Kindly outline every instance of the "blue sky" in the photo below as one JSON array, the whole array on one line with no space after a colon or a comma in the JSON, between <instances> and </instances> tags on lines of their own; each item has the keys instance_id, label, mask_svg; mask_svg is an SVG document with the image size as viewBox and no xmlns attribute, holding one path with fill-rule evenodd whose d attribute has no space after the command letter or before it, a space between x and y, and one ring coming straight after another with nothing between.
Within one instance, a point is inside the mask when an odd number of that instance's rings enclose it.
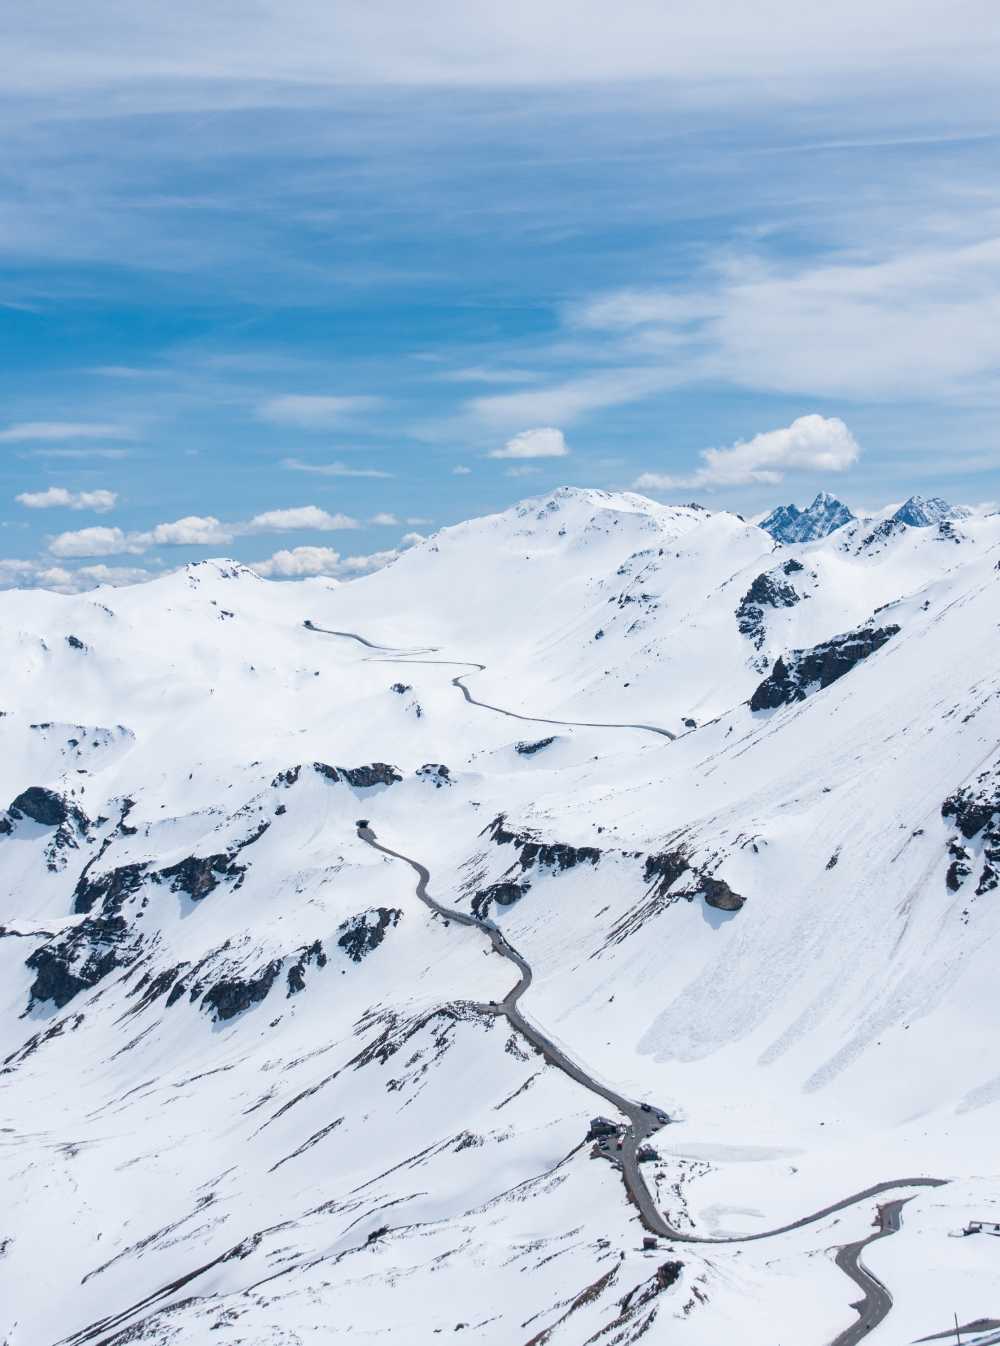
<instances>
[{"instance_id":1,"label":"blue sky","mask_svg":"<svg viewBox=\"0 0 1000 1346\"><path fill-rule=\"evenodd\" d=\"M828 487L863 509L918 491L976 503L1000 496L996 421L1000 351L1000 191L996 22L987 3L824 6L773 0L767 14L722 0L691 7L632 0L614 11L588 0L495 6L430 0L419 11L393 0L128 5L118 0L45 0L16 21L3 94L5 146L0 176L0 583L67 587L139 578L205 555L232 554L273 574L358 574L416 534L569 482L752 511Z\"/></svg>"}]
</instances>

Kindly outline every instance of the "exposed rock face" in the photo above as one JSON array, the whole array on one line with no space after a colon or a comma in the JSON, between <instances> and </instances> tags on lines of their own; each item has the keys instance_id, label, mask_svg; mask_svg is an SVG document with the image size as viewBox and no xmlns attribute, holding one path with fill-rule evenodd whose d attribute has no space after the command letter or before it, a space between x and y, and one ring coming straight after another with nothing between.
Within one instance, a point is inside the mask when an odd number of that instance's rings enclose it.
<instances>
[{"instance_id":1,"label":"exposed rock face","mask_svg":"<svg viewBox=\"0 0 1000 1346\"><path fill-rule=\"evenodd\" d=\"M245 867L235 864L227 853L222 853L204 857L189 857L158 872L156 876L158 881L167 880L174 891L183 891L195 901L202 899L215 889L223 878L240 877L245 873Z\"/></svg>"},{"instance_id":2,"label":"exposed rock face","mask_svg":"<svg viewBox=\"0 0 1000 1346\"><path fill-rule=\"evenodd\" d=\"M515 744L515 751L523 756L531 756L551 745L555 740L556 736L551 736L532 742L521 741Z\"/></svg>"},{"instance_id":3,"label":"exposed rock face","mask_svg":"<svg viewBox=\"0 0 1000 1346\"><path fill-rule=\"evenodd\" d=\"M740 910L744 904L746 899L741 895L734 892L725 880L709 876L701 876L700 886L707 905L716 909L723 911L731 912Z\"/></svg>"},{"instance_id":4,"label":"exposed rock face","mask_svg":"<svg viewBox=\"0 0 1000 1346\"><path fill-rule=\"evenodd\" d=\"M977 896L1000 887L1000 768L994 767L980 773L974 785L962 787L942 803L941 813L945 820L953 819L961 834L968 843L978 839L982 847L983 864L976 890ZM953 857L946 876L947 887L956 892L973 869L973 855L953 837L949 844L949 853Z\"/></svg>"},{"instance_id":5,"label":"exposed rock face","mask_svg":"<svg viewBox=\"0 0 1000 1346\"><path fill-rule=\"evenodd\" d=\"M44 787L32 786L17 796L9 806L9 813L16 817L24 816L44 826L56 827L65 822L72 816L80 816L79 810L61 795Z\"/></svg>"},{"instance_id":6,"label":"exposed rock face","mask_svg":"<svg viewBox=\"0 0 1000 1346\"><path fill-rule=\"evenodd\" d=\"M420 767L416 773L417 777L432 782L436 788L454 784L447 765L430 763Z\"/></svg>"},{"instance_id":7,"label":"exposed rock face","mask_svg":"<svg viewBox=\"0 0 1000 1346\"><path fill-rule=\"evenodd\" d=\"M804 569L803 565L791 557L780 567L757 576L742 599L736 611L739 631L750 639L758 650L762 648L766 638L766 625L765 608L785 608L793 606L801 601L802 597L785 577Z\"/></svg>"},{"instance_id":8,"label":"exposed rock face","mask_svg":"<svg viewBox=\"0 0 1000 1346\"><path fill-rule=\"evenodd\" d=\"M656 896L663 896L676 881L689 871L690 867L686 854L679 849L646 856L643 874L644 881L650 886L650 892Z\"/></svg>"},{"instance_id":9,"label":"exposed rock face","mask_svg":"<svg viewBox=\"0 0 1000 1346\"><path fill-rule=\"evenodd\" d=\"M312 963L320 969L327 965L328 960L320 941L317 940L301 951L299 956L289 967L287 973L287 996L301 992L305 987L305 971Z\"/></svg>"},{"instance_id":10,"label":"exposed rock face","mask_svg":"<svg viewBox=\"0 0 1000 1346\"><path fill-rule=\"evenodd\" d=\"M516 833L507 829L505 815L499 814L484 832L498 845L510 844L519 849L518 863L524 873L536 865L561 871L572 868L581 863L598 864L602 853L597 847L577 847L564 843L545 843L540 841L530 832Z\"/></svg>"},{"instance_id":11,"label":"exposed rock face","mask_svg":"<svg viewBox=\"0 0 1000 1346\"><path fill-rule=\"evenodd\" d=\"M777 507L761 522L760 527L781 543L799 543L812 541L824 537L853 520L855 516L844 504L827 492L820 492L806 510L800 510L793 504Z\"/></svg>"},{"instance_id":12,"label":"exposed rock face","mask_svg":"<svg viewBox=\"0 0 1000 1346\"><path fill-rule=\"evenodd\" d=\"M404 695L408 692L412 691L412 685L397 682L392 684L390 690L399 695Z\"/></svg>"},{"instance_id":13,"label":"exposed rock face","mask_svg":"<svg viewBox=\"0 0 1000 1346\"><path fill-rule=\"evenodd\" d=\"M369 909L352 917L338 928L338 944L355 963L360 963L363 958L382 943L388 930L398 924L402 914L401 910L378 907Z\"/></svg>"},{"instance_id":14,"label":"exposed rock face","mask_svg":"<svg viewBox=\"0 0 1000 1346\"><path fill-rule=\"evenodd\" d=\"M224 1021L232 1018L260 1002L267 996L282 967L282 960L276 958L247 978L242 979L231 977L220 980L206 992L201 1001L202 1007L211 1011L217 1021Z\"/></svg>"},{"instance_id":15,"label":"exposed rock face","mask_svg":"<svg viewBox=\"0 0 1000 1346\"><path fill-rule=\"evenodd\" d=\"M87 647L84 642L74 635L71 634L66 636L66 642L71 648L82 651L85 651Z\"/></svg>"},{"instance_id":16,"label":"exposed rock face","mask_svg":"<svg viewBox=\"0 0 1000 1346\"><path fill-rule=\"evenodd\" d=\"M99 906L103 915L114 915L120 912L127 897L136 891L142 884L149 865L145 863L135 863L118 867L92 880L88 874L89 866L83 871L74 891L74 913L90 913L95 906Z\"/></svg>"},{"instance_id":17,"label":"exposed rock face","mask_svg":"<svg viewBox=\"0 0 1000 1346\"><path fill-rule=\"evenodd\" d=\"M512 905L521 899L531 889L528 882L501 881L493 884L474 894L471 903L472 913L481 920L488 918L491 905L495 904L506 907Z\"/></svg>"},{"instance_id":18,"label":"exposed rock face","mask_svg":"<svg viewBox=\"0 0 1000 1346\"><path fill-rule=\"evenodd\" d=\"M377 785L384 785L388 786L401 781L403 777L394 766L379 762L354 768L332 767L324 763L313 763L315 771L334 782L343 781L355 788L371 788Z\"/></svg>"},{"instance_id":19,"label":"exposed rock face","mask_svg":"<svg viewBox=\"0 0 1000 1346\"><path fill-rule=\"evenodd\" d=\"M777 660L769 676L758 686L749 702L751 711L771 709L805 699L811 692L827 687L850 671L856 664L882 647L900 629L896 624L879 628L864 628L836 636L809 649L791 651Z\"/></svg>"}]
</instances>

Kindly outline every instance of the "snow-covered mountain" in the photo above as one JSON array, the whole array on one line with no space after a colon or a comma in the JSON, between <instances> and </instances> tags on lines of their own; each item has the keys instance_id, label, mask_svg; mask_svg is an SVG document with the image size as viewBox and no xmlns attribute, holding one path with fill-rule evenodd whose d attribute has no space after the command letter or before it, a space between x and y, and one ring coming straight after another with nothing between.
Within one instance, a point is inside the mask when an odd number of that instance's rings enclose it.
<instances>
[{"instance_id":1,"label":"snow-covered mountain","mask_svg":"<svg viewBox=\"0 0 1000 1346\"><path fill-rule=\"evenodd\" d=\"M929 527L946 520L968 517L970 511L963 507L954 507L940 497L931 497L911 496L891 515L895 519L912 527Z\"/></svg>"},{"instance_id":2,"label":"snow-covered mountain","mask_svg":"<svg viewBox=\"0 0 1000 1346\"><path fill-rule=\"evenodd\" d=\"M892 1311L870 1336L888 1346L996 1313L1000 1274L994 1239L953 1237L970 1219L1000 1220L997 942L1000 932L1000 677L996 657L1000 516L843 522L812 541L783 541L729 513L660 505L636 495L566 490L441 532L363 580L273 583L232 562L207 562L143 586L76 595L0 594L0 886L2 1173L0 1340L7 1346L138 1342L242 1346L339 1340L576 1346L639 1341L715 1346L850 1341L859 1290L838 1265L871 1233L876 1201L906 1198L901 1230L866 1247L862 1261L892 1293ZM606 1143L587 1139L596 1114L625 1129Z\"/></svg>"},{"instance_id":3,"label":"snow-covered mountain","mask_svg":"<svg viewBox=\"0 0 1000 1346\"><path fill-rule=\"evenodd\" d=\"M814 541L821 538L851 522L855 517L848 507L828 492L820 491L806 510L801 510L793 503L775 508L760 522L760 527L781 543L797 543Z\"/></svg>"}]
</instances>

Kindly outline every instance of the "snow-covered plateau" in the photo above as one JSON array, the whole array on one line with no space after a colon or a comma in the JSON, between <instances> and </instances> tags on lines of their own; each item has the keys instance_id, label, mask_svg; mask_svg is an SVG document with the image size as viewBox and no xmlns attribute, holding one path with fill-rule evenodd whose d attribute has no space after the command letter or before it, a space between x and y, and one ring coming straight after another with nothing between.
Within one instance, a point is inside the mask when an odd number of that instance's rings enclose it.
<instances>
[{"instance_id":1,"label":"snow-covered plateau","mask_svg":"<svg viewBox=\"0 0 1000 1346\"><path fill-rule=\"evenodd\" d=\"M970 1324L965 1341L994 1341L1000 1313L1000 1236L962 1233L974 1220L1000 1224L1000 659L1000 517L923 501L865 520L825 496L789 543L734 514L572 488L440 532L365 579L270 582L232 561L207 561L144 585L79 594L0 593L0 1173L0 1340L5 1346L391 1344L771 1346L896 1345ZM598 1115L613 1124L603 1144L587 1132Z\"/></svg>"}]
</instances>

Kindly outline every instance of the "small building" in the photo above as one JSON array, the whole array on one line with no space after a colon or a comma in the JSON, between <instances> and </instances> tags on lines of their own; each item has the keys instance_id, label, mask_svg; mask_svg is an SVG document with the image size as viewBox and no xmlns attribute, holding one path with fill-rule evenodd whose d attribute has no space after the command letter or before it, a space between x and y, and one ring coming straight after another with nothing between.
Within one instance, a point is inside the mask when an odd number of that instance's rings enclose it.
<instances>
[{"instance_id":1,"label":"small building","mask_svg":"<svg viewBox=\"0 0 1000 1346\"><path fill-rule=\"evenodd\" d=\"M979 1233L986 1233L1000 1237L1000 1222L996 1222L979 1220L971 1220L964 1229L963 1234L968 1235Z\"/></svg>"},{"instance_id":2,"label":"small building","mask_svg":"<svg viewBox=\"0 0 1000 1346\"><path fill-rule=\"evenodd\" d=\"M656 1161L659 1159L658 1152L652 1147L648 1145L643 1145L637 1151L636 1158L638 1163Z\"/></svg>"},{"instance_id":3,"label":"small building","mask_svg":"<svg viewBox=\"0 0 1000 1346\"><path fill-rule=\"evenodd\" d=\"M652 1251L657 1249L658 1242L655 1236L644 1236L643 1241L643 1251Z\"/></svg>"},{"instance_id":4,"label":"small building","mask_svg":"<svg viewBox=\"0 0 1000 1346\"><path fill-rule=\"evenodd\" d=\"M588 1140L617 1135L619 1127L616 1123L606 1118L599 1116L591 1120L587 1136Z\"/></svg>"}]
</instances>

